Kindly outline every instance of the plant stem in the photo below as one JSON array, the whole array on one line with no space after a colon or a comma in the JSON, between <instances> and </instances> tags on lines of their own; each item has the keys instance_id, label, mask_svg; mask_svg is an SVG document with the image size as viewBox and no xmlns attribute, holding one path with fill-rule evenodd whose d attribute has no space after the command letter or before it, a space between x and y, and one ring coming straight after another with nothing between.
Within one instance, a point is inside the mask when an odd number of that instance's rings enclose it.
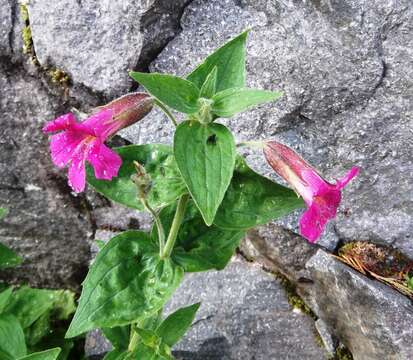
<instances>
[{"instance_id":1,"label":"plant stem","mask_svg":"<svg viewBox=\"0 0 413 360\"><path fill-rule=\"evenodd\" d=\"M169 110L164 104L159 101L160 100L155 99L155 103L167 116L172 122L176 128L178 124L176 120L172 113Z\"/></svg>"},{"instance_id":2,"label":"plant stem","mask_svg":"<svg viewBox=\"0 0 413 360\"><path fill-rule=\"evenodd\" d=\"M189 199L189 194L183 194L178 201L177 208L174 217L163 252L161 255L161 259L169 258L174 247L178 232L182 222L185 212L187 203Z\"/></svg>"},{"instance_id":3,"label":"plant stem","mask_svg":"<svg viewBox=\"0 0 413 360\"><path fill-rule=\"evenodd\" d=\"M139 340L139 336L137 332L134 329L134 325L136 324L131 324L131 332L130 341L128 346L128 350L129 352L133 352L136 348L138 344Z\"/></svg>"},{"instance_id":4,"label":"plant stem","mask_svg":"<svg viewBox=\"0 0 413 360\"><path fill-rule=\"evenodd\" d=\"M141 198L141 201L147 211L150 212L154 219L157 228L159 244L159 252L160 256L162 255L164 250L165 244L165 234L163 226L159 217L155 210L152 209L145 198Z\"/></svg>"}]
</instances>

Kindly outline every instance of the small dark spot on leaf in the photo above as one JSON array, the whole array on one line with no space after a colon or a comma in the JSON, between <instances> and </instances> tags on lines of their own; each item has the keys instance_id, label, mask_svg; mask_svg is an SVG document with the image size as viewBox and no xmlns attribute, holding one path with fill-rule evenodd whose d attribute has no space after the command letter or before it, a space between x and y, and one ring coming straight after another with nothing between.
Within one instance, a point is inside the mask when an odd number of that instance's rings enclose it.
<instances>
[{"instance_id":1,"label":"small dark spot on leaf","mask_svg":"<svg viewBox=\"0 0 413 360\"><path fill-rule=\"evenodd\" d=\"M210 145L215 145L217 140L217 138L215 134L213 134L209 136L207 140L207 144Z\"/></svg>"},{"instance_id":2,"label":"small dark spot on leaf","mask_svg":"<svg viewBox=\"0 0 413 360\"><path fill-rule=\"evenodd\" d=\"M165 169L162 165L159 169L162 176L165 176L166 175L165 170Z\"/></svg>"}]
</instances>

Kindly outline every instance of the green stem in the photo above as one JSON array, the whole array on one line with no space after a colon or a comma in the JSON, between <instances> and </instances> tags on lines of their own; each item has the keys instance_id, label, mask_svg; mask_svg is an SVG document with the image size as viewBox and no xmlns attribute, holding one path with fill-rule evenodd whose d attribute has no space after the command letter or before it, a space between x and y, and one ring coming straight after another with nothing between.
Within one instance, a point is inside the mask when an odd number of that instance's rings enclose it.
<instances>
[{"instance_id":1,"label":"green stem","mask_svg":"<svg viewBox=\"0 0 413 360\"><path fill-rule=\"evenodd\" d=\"M189 199L189 194L183 194L178 201L177 208L174 217L164 249L163 253L161 255L161 259L169 258L174 247L178 232L183 220L186 208L187 203Z\"/></svg>"},{"instance_id":2,"label":"green stem","mask_svg":"<svg viewBox=\"0 0 413 360\"><path fill-rule=\"evenodd\" d=\"M128 350L129 352L133 352L136 348L138 344L140 338L138 334L134 329L134 324L131 324L131 332L130 341L128 346Z\"/></svg>"},{"instance_id":3,"label":"green stem","mask_svg":"<svg viewBox=\"0 0 413 360\"><path fill-rule=\"evenodd\" d=\"M173 123L176 128L178 124L174 116L173 115L165 105L159 101L160 100L155 99L155 103L167 116Z\"/></svg>"},{"instance_id":4,"label":"green stem","mask_svg":"<svg viewBox=\"0 0 413 360\"><path fill-rule=\"evenodd\" d=\"M159 243L159 252L160 256L162 255L164 250L165 244L165 234L163 226L159 217L155 210L152 209L145 198L141 198L141 201L147 211L150 212L154 219L157 228Z\"/></svg>"}]
</instances>

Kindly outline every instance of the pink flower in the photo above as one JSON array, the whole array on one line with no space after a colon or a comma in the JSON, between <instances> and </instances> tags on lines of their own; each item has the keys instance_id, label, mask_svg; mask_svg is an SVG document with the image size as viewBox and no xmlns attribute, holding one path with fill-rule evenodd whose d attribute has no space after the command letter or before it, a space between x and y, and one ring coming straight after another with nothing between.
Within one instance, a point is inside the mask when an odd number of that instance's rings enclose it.
<instances>
[{"instance_id":1,"label":"pink flower","mask_svg":"<svg viewBox=\"0 0 413 360\"><path fill-rule=\"evenodd\" d=\"M122 162L120 156L103 143L118 131L142 119L152 108L153 100L149 95L142 93L130 93L104 106L97 108L93 114L83 122L78 122L72 113L65 114L46 124L43 129L43 133L58 133L51 136L50 148L52 160L56 166L62 168L68 165L68 183L73 190L78 193L84 191L86 178L85 165L87 160L94 169L95 177L99 179L110 180L117 175Z\"/></svg>"},{"instance_id":2,"label":"pink flower","mask_svg":"<svg viewBox=\"0 0 413 360\"><path fill-rule=\"evenodd\" d=\"M268 162L278 175L288 182L303 199L308 207L300 219L300 234L311 242L317 241L324 229L327 222L331 219L335 218L341 199L341 191L347 184L350 180L358 174L360 168L354 167L341 179L336 181L336 184L330 184L319 175L316 170L312 167L294 151L290 148L282 144L275 141L268 141L265 145L264 150L264 154Z\"/></svg>"}]
</instances>

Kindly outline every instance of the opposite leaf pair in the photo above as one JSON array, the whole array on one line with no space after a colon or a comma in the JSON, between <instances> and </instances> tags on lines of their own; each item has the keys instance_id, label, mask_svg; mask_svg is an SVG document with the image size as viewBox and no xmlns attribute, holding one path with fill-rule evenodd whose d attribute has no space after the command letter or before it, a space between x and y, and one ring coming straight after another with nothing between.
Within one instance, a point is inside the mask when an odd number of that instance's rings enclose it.
<instances>
[{"instance_id":1,"label":"opposite leaf pair","mask_svg":"<svg viewBox=\"0 0 413 360\"><path fill-rule=\"evenodd\" d=\"M147 360L172 360L171 349L183 336L191 325L200 304L200 303L181 308L176 311L163 320L159 314L140 322L140 326L134 325L121 327L117 327L110 329L103 329L104 334L112 344L114 349L105 356L104 360L120 359L124 360L128 359ZM127 339L132 339L129 344Z\"/></svg>"}]
</instances>

